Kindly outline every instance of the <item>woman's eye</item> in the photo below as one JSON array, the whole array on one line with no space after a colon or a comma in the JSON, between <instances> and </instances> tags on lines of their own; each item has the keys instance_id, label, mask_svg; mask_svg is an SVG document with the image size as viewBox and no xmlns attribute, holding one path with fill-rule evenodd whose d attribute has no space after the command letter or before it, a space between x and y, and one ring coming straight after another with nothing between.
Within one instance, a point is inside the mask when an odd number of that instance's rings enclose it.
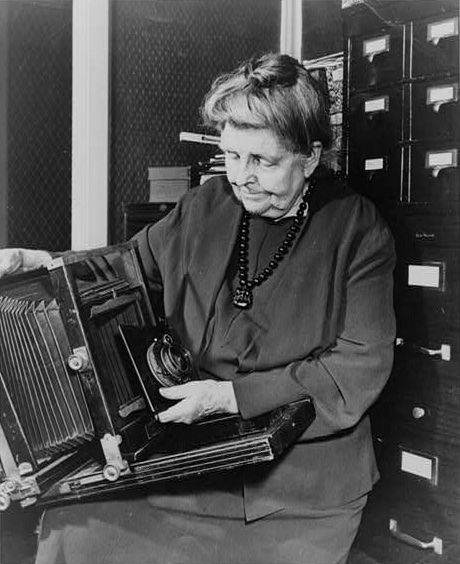
<instances>
[{"instance_id":1,"label":"woman's eye","mask_svg":"<svg viewBox=\"0 0 460 564\"><path fill-rule=\"evenodd\" d=\"M238 159L239 158L238 154L230 152L227 152L225 155L227 159L234 160Z\"/></svg>"}]
</instances>

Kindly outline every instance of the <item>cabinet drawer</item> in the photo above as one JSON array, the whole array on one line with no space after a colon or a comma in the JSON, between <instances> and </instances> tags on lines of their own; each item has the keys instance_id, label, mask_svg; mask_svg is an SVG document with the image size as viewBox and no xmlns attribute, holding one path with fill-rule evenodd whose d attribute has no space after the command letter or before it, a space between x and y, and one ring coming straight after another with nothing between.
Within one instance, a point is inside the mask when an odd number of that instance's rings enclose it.
<instances>
[{"instance_id":1,"label":"cabinet drawer","mask_svg":"<svg viewBox=\"0 0 460 564\"><path fill-rule=\"evenodd\" d=\"M363 148L350 148L349 155L349 175L350 184L353 189L374 200L384 201L399 201L401 189L401 161L402 149L395 146L386 151L370 151Z\"/></svg>"},{"instance_id":2,"label":"cabinet drawer","mask_svg":"<svg viewBox=\"0 0 460 564\"><path fill-rule=\"evenodd\" d=\"M455 250L421 249L409 259L399 254L394 276L395 281L394 294L394 299L398 328L398 336L420 345L430 347L429 343L436 343L440 345L446 343L452 346L452 354L458 355L457 347L458 335L460 328L460 293L458 287L458 280L460 273L460 258Z\"/></svg>"},{"instance_id":3,"label":"cabinet drawer","mask_svg":"<svg viewBox=\"0 0 460 564\"><path fill-rule=\"evenodd\" d=\"M410 148L410 177L409 202L429 202L448 206L453 201L458 202L460 197L459 152L459 142L443 143L414 143Z\"/></svg>"},{"instance_id":4,"label":"cabinet drawer","mask_svg":"<svg viewBox=\"0 0 460 564\"><path fill-rule=\"evenodd\" d=\"M419 21L412 23L412 76L416 77L441 74L446 73L458 73L459 59L458 20L458 14L451 15L441 15L424 20Z\"/></svg>"},{"instance_id":5,"label":"cabinet drawer","mask_svg":"<svg viewBox=\"0 0 460 564\"><path fill-rule=\"evenodd\" d=\"M384 28L371 35L350 38L350 83L354 89L362 89L386 84L401 80L403 76L403 46L404 28L401 24L390 28Z\"/></svg>"},{"instance_id":6,"label":"cabinet drawer","mask_svg":"<svg viewBox=\"0 0 460 564\"><path fill-rule=\"evenodd\" d=\"M407 204L398 206L385 210L385 216L389 224L398 246L398 255L405 256L417 256L420 248L433 249L445 247L458 249L460 242L460 217L452 210L433 209L433 206Z\"/></svg>"},{"instance_id":7,"label":"cabinet drawer","mask_svg":"<svg viewBox=\"0 0 460 564\"><path fill-rule=\"evenodd\" d=\"M453 248L431 248L422 244L410 249L402 242L397 242L398 260L395 273L397 286L396 290L408 292L428 298L437 295L445 296L445 299L458 305L458 288L457 281L460 274L460 260L458 251Z\"/></svg>"},{"instance_id":8,"label":"cabinet drawer","mask_svg":"<svg viewBox=\"0 0 460 564\"><path fill-rule=\"evenodd\" d=\"M444 437L442 433L430 435L426 428L421 428L416 431L412 428L408 429L403 425L399 425L393 436L387 435L383 438L384 448L379 463L382 473L393 478L394 483L404 487L417 484L422 497L430 495L440 500L448 496L455 498L460 507L460 450L457 443L445 439L438 439L438 436Z\"/></svg>"},{"instance_id":9,"label":"cabinet drawer","mask_svg":"<svg viewBox=\"0 0 460 564\"><path fill-rule=\"evenodd\" d=\"M425 139L442 138L451 140L456 139L460 136L460 106L458 96L458 79L456 80L446 80L434 82L425 82L412 85L412 139Z\"/></svg>"},{"instance_id":10,"label":"cabinet drawer","mask_svg":"<svg viewBox=\"0 0 460 564\"><path fill-rule=\"evenodd\" d=\"M420 551L419 557L415 562L422 562L419 558L423 556L423 562L438 562L444 554L449 553L449 549L458 541L458 524L460 520L460 508L445 495L441 497L435 493L426 491L414 484L414 485L396 488L389 497L389 519L388 523L389 533L395 537L410 543L411 539L421 542L425 552L433 554L432 559L428 560L429 556ZM453 564L454 560L447 560ZM446 562L443 558L440 562ZM406 535L411 536L409 540Z\"/></svg>"},{"instance_id":11,"label":"cabinet drawer","mask_svg":"<svg viewBox=\"0 0 460 564\"><path fill-rule=\"evenodd\" d=\"M386 153L393 145L402 140L402 96L401 89L380 89L378 93L357 93L350 98L349 117L349 132L350 146L357 148L365 148L371 152L377 153L382 151Z\"/></svg>"},{"instance_id":12,"label":"cabinet drawer","mask_svg":"<svg viewBox=\"0 0 460 564\"><path fill-rule=\"evenodd\" d=\"M397 325L397 336L401 340L400 347L419 355L452 363L459 360L460 339L459 334L460 327L458 296L454 297L450 302L439 296L433 296L428 299L421 297L419 293L405 293L396 291L394 299Z\"/></svg>"},{"instance_id":13,"label":"cabinet drawer","mask_svg":"<svg viewBox=\"0 0 460 564\"><path fill-rule=\"evenodd\" d=\"M437 409L445 407L454 413L460 410L460 387L459 370L460 366L459 362L444 361L437 357L427 357L411 348L410 343L406 346L396 348L393 370L385 392L386 396L393 398L405 397L410 398L413 404L406 403L404 409L408 416L417 420L431 416L431 406Z\"/></svg>"},{"instance_id":14,"label":"cabinet drawer","mask_svg":"<svg viewBox=\"0 0 460 564\"><path fill-rule=\"evenodd\" d=\"M401 390L400 382L395 381L398 375L396 371L391 376L390 381L374 411L373 422L374 428L383 436L415 450L425 451L429 454L440 457L448 463L453 455L456 461L460 463L460 416L458 405L443 404L439 396L422 400L412 397L421 395L419 388Z\"/></svg>"}]
</instances>

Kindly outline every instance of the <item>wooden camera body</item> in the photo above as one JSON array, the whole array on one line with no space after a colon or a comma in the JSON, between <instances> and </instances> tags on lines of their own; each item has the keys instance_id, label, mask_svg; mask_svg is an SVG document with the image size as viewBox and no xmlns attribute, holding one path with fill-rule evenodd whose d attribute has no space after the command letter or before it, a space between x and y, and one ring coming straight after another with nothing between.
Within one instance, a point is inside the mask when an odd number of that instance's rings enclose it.
<instances>
[{"instance_id":1,"label":"wooden camera body","mask_svg":"<svg viewBox=\"0 0 460 564\"><path fill-rule=\"evenodd\" d=\"M299 436L315 417L310 400L298 402L253 420L245 421L238 416L213 417L189 426L158 423L157 412L164 408L157 389L166 383L153 374L158 367L152 352L158 350L162 372L187 369L188 355L154 316L134 242L114 246L82 252L71 252L53 260L49 268L7 277L0 281L0 389L2 398L0 413L0 510L5 510L14 501L25 507L32 503L59 503L90 498L160 481L182 478L272 460ZM157 348L163 342L167 349Z\"/></svg>"}]
</instances>

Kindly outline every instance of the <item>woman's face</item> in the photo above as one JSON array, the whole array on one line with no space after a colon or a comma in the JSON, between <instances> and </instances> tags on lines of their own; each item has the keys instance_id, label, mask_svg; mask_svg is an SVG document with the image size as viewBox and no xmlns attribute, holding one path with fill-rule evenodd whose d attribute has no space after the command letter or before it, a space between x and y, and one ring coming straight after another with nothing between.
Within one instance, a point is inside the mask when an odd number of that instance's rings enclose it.
<instances>
[{"instance_id":1,"label":"woman's face","mask_svg":"<svg viewBox=\"0 0 460 564\"><path fill-rule=\"evenodd\" d=\"M222 131L220 146L225 155L226 171L235 195L249 213L273 219L281 218L298 205L301 198L306 179L313 171L317 164L317 158L313 167L308 165L313 157L293 153L284 148L274 133L268 129L241 129L233 127L227 123Z\"/></svg>"}]
</instances>

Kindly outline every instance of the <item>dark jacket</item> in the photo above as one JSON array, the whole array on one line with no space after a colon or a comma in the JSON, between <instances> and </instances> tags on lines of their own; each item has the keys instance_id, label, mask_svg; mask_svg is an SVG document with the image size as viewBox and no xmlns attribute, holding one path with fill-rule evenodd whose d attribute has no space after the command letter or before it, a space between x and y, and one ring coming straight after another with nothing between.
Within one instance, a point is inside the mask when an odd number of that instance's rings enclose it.
<instances>
[{"instance_id":1,"label":"dark jacket","mask_svg":"<svg viewBox=\"0 0 460 564\"><path fill-rule=\"evenodd\" d=\"M367 410L380 393L390 373L395 329L392 293L392 275L395 259L391 234L371 203L332 179L320 181L311 198L306 227L298 237L287 259L264 286L267 297L267 307L253 312L254 321L262 328L255 347L238 351L234 371L215 376L232 380L242 417L249 418L307 395L313 398L317 418L294 447L278 462L264 469L248 469L245 480L245 518L251 520L282 509L295 514L304 507L333 507L357 498L369 491L378 476L374 456ZM153 288L162 289L166 317L192 352L199 368L201 355L206 355L206 334L236 241L242 210L223 176L189 192L164 220L143 230L137 237L143 264Z\"/></svg>"}]
</instances>

